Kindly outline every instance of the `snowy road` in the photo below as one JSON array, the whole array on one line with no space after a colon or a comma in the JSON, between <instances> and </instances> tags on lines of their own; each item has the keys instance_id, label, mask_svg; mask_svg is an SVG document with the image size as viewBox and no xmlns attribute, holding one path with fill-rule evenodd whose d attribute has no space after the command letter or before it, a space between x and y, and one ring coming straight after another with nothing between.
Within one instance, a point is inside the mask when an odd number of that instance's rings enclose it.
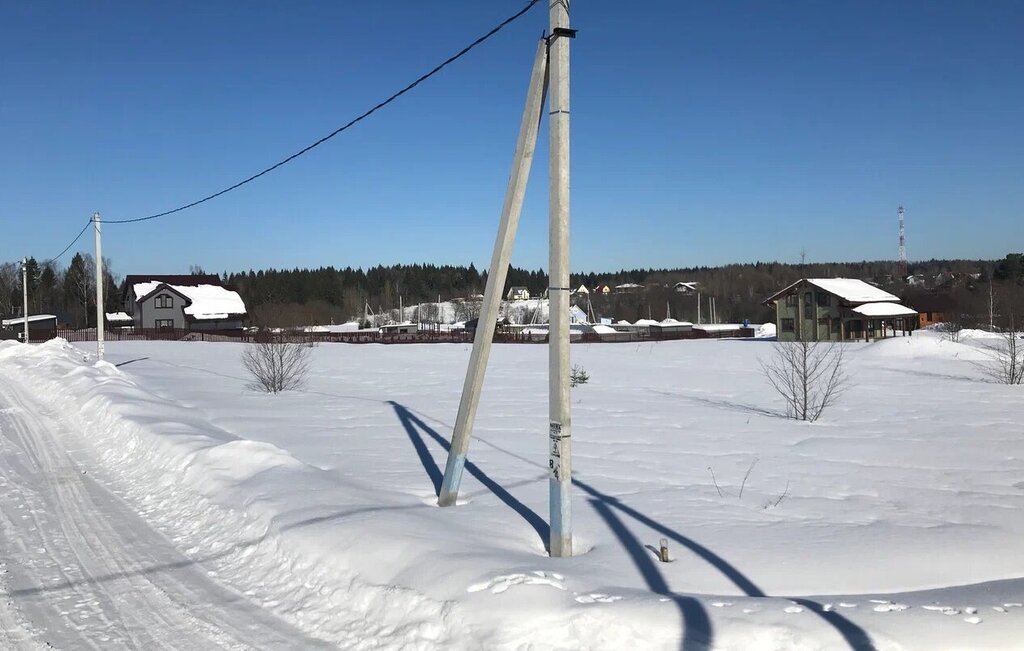
<instances>
[{"instance_id":1,"label":"snowy road","mask_svg":"<svg viewBox=\"0 0 1024 651\"><path fill-rule=\"evenodd\" d=\"M97 482L83 469L90 466L79 451L68 452L69 426L10 378L0 374L0 594L0 649L75 648L187 649L316 648L323 646L271 614L215 582L201 565L181 554L164 536L150 528L122 500Z\"/></svg>"}]
</instances>

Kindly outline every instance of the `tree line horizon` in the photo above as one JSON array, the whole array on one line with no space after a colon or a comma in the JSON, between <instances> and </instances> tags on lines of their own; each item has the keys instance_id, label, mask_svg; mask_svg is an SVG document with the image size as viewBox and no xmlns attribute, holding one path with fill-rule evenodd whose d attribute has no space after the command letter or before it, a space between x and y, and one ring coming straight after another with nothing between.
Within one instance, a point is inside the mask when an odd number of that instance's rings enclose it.
<instances>
[{"instance_id":1,"label":"tree line horizon","mask_svg":"<svg viewBox=\"0 0 1024 651\"><path fill-rule=\"evenodd\" d=\"M987 315L989 279L1003 309L1020 313L1024 276L1023 254L1011 253L999 260L936 259L909 263L908 274L924 276L924 287L913 287L897 275L897 263L891 260L805 263L757 262L695 267L621 269L617 271L571 273L572 288L640 284L644 290L598 295L576 296L576 303L600 316L628 319L673 317L682 320L697 321L696 296L672 290L677 281L699 283L702 299L714 298L719 322L774 321L774 311L761 301L783 287L803 277L851 277L870 281L898 296L915 291L943 292L954 297L968 315ZM336 323L362 317L367 306L374 313L393 311L399 307L471 297L483 293L488 273L473 265L415 263L371 266L364 268L326 266L284 269L273 268L216 274L224 284L235 287L246 303L253 324L285 326ZM77 253L66 268L29 259L30 313L58 313L76 328L94 325L95 266L91 254ZM21 309L21 274L19 262L0 263L0 313L12 316ZM502 295L512 286L525 286L533 297L542 294L548 285L546 271L510 266ZM106 312L123 310L124 284L108 259L104 259ZM200 265L190 265L189 274L206 274ZM701 320L709 321L708 304L701 305Z\"/></svg>"}]
</instances>

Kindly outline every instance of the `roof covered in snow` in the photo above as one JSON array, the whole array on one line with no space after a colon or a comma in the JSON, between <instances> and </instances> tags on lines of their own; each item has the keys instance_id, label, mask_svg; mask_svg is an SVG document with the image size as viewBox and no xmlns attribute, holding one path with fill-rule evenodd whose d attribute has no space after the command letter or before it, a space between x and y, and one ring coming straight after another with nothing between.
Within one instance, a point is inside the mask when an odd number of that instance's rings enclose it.
<instances>
[{"instance_id":1,"label":"roof covered in snow","mask_svg":"<svg viewBox=\"0 0 1024 651\"><path fill-rule=\"evenodd\" d=\"M809 278L800 280L788 286L765 300L765 304L774 301L791 292L793 288L804 282L808 283L851 303L888 302L899 302L898 297L861 280L845 278Z\"/></svg>"},{"instance_id":2,"label":"roof covered in snow","mask_svg":"<svg viewBox=\"0 0 1024 651\"><path fill-rule=\"evenodd\" d=\"M38 315L29 315L27 319L29 323L50 320L56 320L56 315L40 314ZM4 326L14 326L19 324L23 324L26 319L23 317L12 317L14 318L5 319L0 322Z\"/></svg>"},{"instance_id":3,"label":"roof covered in snow","mask_svg":"<svg viewBox=\"0 0 1024 651\"><path fill-rule=\"evenodd\" d=\"M247 311L243 301L237 292L217 284L174 284L159 280L134 283L132 287L137 301L142 301L162 287L166 287L186 298L189 302L183 309L185 315L196 320L213 320L245 315ZM187 275L179 278L189 278Z\"/></svg>"},{"instance_id":4,"label":"roof covered in snow","mask_svg":"<svg viewBox=\"0 0 1024 651\"><path fill-rule=\"evenodd\" d=\"M872 303L867 303L852 309L852 311L865 316L874 317L881 317L904 316L917 315L917 311L899 304L890 302L876 302Z\"/></svg>"},{"instance_id":5,"label":"roof covered in snow","mask_svg":"<svg viewBox=\"0 0 1024 651\"><path fill-rule=\"evenodd\" d=\"M124 312L117 312L113 313L106 313L105 317L108 323L130 323L134 320L131 316Z\"/></svg>"}]
</instances>

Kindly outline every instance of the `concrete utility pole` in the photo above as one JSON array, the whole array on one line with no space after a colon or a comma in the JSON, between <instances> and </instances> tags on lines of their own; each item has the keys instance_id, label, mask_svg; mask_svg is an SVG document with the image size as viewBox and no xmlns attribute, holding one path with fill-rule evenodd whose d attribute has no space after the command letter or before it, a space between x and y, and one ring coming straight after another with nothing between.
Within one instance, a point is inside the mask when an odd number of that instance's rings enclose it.
<instances>
[{"instance_id":1,"label":"concrete utility pole","mask_svg":"<svg viewBox=\"0 0 1024 651\"><path fill-rule=\"evenodd\" d=\"M533 159L544 99L547 68L547 42L542 39L537 48L508 184L486 284L484 296L453 434L438 502L439 506L452 506L456 502L495 329L513 244L521 212L527 182Z\"/></svg>"},{"instance_id":2,"label":"concrete utility pole","mask_svg":"<svg viewBox=\"0 0 1024 651\"><path fill-rule=\"evenodd\" d=\"M550 0L549 23L551 33L548 50L550 95L549 112L549 375L549 491L550 529L549 553L553 557L572 556L571 487L571 415L569 401L570 351L569 318L569 296L570 151L569 146L570 124L570 42L575 33L570 29L569 0Z\"/></svg>"},{"instance_id":3,"label":"concrete utility pole","mask_svg":"<svg viewBox=\"0 0 1024 651\"><path fill-rule=\"evenodd\" d=\"M27 258L23 258L22 263L23 289L23 339L24 343L29 343L29 330L28 297L28 275Z\"/></svg>"},{"instance_id":4,"label":"concrete utility pole","mask_svg":"<svg viewBox=\"0 0 1024 651\"><path fill-rule=\"evenodd\" d=\"M104 328L105 324L103 286L103 263L101 241L101 224L100 215L98 212L93 214L93 220L95 231L95 258L96 280L96 303L97 335L97 356L99 360L104 360Z\"/></svg>"}]
</instances>

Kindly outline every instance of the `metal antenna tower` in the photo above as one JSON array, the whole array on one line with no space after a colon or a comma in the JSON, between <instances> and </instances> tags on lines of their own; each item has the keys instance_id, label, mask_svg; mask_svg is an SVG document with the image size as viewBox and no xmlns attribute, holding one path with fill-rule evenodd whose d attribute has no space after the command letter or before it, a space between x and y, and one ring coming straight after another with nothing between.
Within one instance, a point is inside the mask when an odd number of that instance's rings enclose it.
<instances>
[{"instance_id":1,"label":"metal antenna tower","mask_svg":"<svg viewBox=\"0 0 1024 651\"><path fill-rule=\"evenodd\" d=\"M908 266L906 254L905 239L904 208L900 205L898 209L899 235L899 255L898 268L901 279L905 279L908 272Z\"/></svg>"}]
</instances>

